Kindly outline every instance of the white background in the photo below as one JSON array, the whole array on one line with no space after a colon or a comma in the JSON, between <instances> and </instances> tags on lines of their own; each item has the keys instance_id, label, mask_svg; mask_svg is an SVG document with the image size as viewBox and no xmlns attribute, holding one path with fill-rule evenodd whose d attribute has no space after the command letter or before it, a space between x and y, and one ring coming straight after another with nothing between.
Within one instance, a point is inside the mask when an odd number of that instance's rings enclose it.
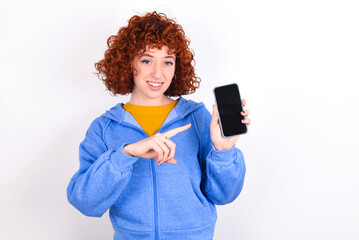
<instances>
[{"instance_id":1,"label":"white background","mask_svg":"<svg viewBox=\"0 0 359 240\"><path fill-rule=\"evenodd\" d=\"M112 239L113 232L107 212L102 218L92 218L84 216L67 202L66 188L71 177L78 168L78 146L92 120L117 103L128 101L128 96L113 97L96 77L94 63L102 59L108 37L116 33L133 15L155 10L165 13L182 25L191 42L190 46L195 53L197 75L203 79L200 88L195 94L183 97L204 102L210 111L213 100L212 90L214 86L237 82L243 98L247 100L252 122L248 134L241 137L237 145L244 153L247 166L247 173L242 193L232 204L218 207L218 219L214 239L262 240L329 239L359 239L358 106L359 54L359 8L356 0L246 1L116 1L112 0L92 1L39 1L1 1L0 10L0 115L1 152L0 161L0 239L9 240L18 239L85 240Z\"/></svg>"}]
</instances>

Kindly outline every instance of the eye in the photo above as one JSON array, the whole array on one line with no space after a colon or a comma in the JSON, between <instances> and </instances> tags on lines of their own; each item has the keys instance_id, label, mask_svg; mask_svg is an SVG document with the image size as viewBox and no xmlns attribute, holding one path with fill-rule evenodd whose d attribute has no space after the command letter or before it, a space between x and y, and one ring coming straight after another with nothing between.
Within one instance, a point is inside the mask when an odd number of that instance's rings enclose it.
<instances>
[{"instance_id":1,"label":"eye","mask_svg":"<svg viewBox=\"0 0 359 240\"><path fill-rule=\"evenodd\" d=\"M149 60L143 60L140 62L147 64L151 63L150 62Z\"/></svg>"},{"instance_id":2,"label":"eye","mask_svg":"<svg viewBox=\"0 0 359 240\"><path fill-rule=\"evenodd\" d=\"M169 66L173 65L173 62L167 61L169 62L165 62L165 64Z\"/></svg>"}]
</instances>

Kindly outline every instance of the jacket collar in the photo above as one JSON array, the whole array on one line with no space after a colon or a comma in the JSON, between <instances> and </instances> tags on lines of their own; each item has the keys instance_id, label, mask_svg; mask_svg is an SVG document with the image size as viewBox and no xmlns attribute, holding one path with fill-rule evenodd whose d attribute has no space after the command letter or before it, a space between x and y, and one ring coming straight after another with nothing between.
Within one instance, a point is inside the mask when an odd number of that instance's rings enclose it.
<instances>
[{"instance_id":1,"label":"jacket collar","mask_svg":"<svg viewBox=\"0 0 359 240\"><path fill-rule=\"evenodd\" d=\"M186 115L205 105L201 102L197 103L191 100L188 100L182 97L178 97L179 102L171 112L170 112L165 121L163 124L163 126L173 121L178 118L183 119ZM140 128L142 128L140 126L130 113L124 110L123 107L124 103L118 103L113 107L105 112L102 116L121 123L128 123L136 126Z\"/></svg>"}]
</instances>

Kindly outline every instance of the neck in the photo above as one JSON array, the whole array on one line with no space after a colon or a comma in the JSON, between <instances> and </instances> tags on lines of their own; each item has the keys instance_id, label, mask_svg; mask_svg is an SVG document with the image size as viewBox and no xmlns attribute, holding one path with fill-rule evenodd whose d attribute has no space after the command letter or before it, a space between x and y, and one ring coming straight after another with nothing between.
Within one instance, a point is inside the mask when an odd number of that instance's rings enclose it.
<instances>
[{"instance_id":1,"label":"neck","mask_svg":"<svg viewBox=\"0 0 359 240\"><path fill-rule=\"evenodd\" d=\"M173 102L174 100L164 95L160 98L152 99L151 98L147 99L140 99L133 96L135 95L131 95L129 102L130 103L134 105L145 106L160 106L169 104Z\"/></svg>"}]
</instances>

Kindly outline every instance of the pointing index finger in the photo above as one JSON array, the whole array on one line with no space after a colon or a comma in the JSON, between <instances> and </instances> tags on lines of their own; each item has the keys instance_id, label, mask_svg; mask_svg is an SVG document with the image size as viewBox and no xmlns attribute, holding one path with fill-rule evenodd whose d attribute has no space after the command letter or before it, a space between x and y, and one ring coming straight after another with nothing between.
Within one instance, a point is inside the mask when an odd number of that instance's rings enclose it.
<instances>
[{"instance_id":1,"label":"pointing index finger","mask_svg":"<svg viewBox=\"0 0 359 240\"><path fill-rule=\"evenodd\" d=\"M162 134L168 137L169 138L175 136L175 135L188 129L191 127L191 123L188 124L177 128L175 128L170 130Z\"/></svg>"}]
</instances>

